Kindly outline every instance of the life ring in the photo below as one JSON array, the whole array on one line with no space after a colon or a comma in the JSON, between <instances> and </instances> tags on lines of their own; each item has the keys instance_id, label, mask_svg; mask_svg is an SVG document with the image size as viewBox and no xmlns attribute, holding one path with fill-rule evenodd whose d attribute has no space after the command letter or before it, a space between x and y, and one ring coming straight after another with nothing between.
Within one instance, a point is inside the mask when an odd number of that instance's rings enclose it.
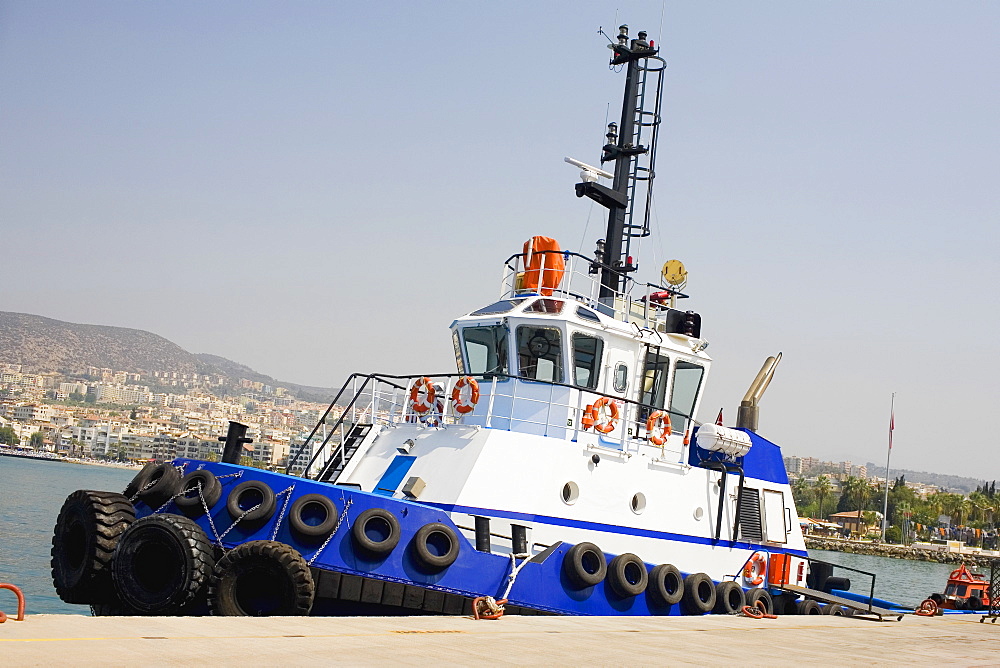
<instances>
[{"instance_id":1,"label":"life ring","mask_svg":"<svg viewBox=\"0 0 1000 668\"><path fill-rule=\"evenodd\" d=\"M426 413L435 403L436 392L430 377L422 377L415 381L411 388L409 396L412 408L416 413ZM421 401L419 395L421 389L424 389L425 393L424 401Z\"/></svg>"},{"instance_id":2,"label":"life ring","mask_svg":"<svg viewBox=\"0 0 1000 668\"><path fill-rule=\"evenodd\" d=\"M293 502L289 512L289 523L292 530L301 538L310 539L324 538L332 532L336 526L339 518L337 508L334 502L323 494L312 493L301 496Z\"/></svg>"},{"instance_id":3,"label":"life ring","mask_svg":"<svg viewBox=\"0 0 1000 668\"><path fill-rule=\"evenodd\" d=\"M663 445L672 432L671 420L669 414L664 411L657 410L651 413L646 423L647 439L655 445ZM657 427L659 423L662 427L658 434Z\"/></svg>"},{"instance_id":4,"label":"life ring","mask_svg":"<svg viewBox=\"0 0 1000 668\"><path fill-rule=\"evenodd\" d=\"M112 579L119 598L128 606L144 614L169 615L183 612L196 598L211 578L215 562L214 548L204 531L190 518L180 515L166 513L150 515L132 523L121 536L111 562Z\"/></svg>"},{"instance_id":5,"label":"life ring","mask_svg":"<svg viewBox=\"0 0 1000 668\"><path fill-rule=\"evenodd\" d=\"M58 515L52 540L51 565L53 584L58 595L65 603L80 604L103 602L113 599L114 595L110 574L112 555L121 535L135 520L134 508L125 496L116 493L85 490L74 491L67 497Z\"/></svg>"},{"instance_id":6,"label":"life ring","mask_svg":"<svg viewBox=\"0 0 1000 668\"><path fill-rule=\"evenodd\" d=\"M454 386L451 398L454 404L454 410L461 414L466 414L473 411L480 398L479 382L470 376L462 376ZM466 387L470 387L470 395L467 402L462 400L462 390Z\"/></svg>"},{"instance_id":7,"label":"life ring","mask_svg":"<svg viewBox=\"0 0 1000 668\"><path fill-rule=\"evenodd\" d=\"M583 542L575 545L568 550L563 561L563 569L566 576L576 588L581 589L599 584L605 577L607 573L607 563L604 554L595 544L588 542Z\"/></svg>"},{"instance_id":8,"label":"life ring","mask_svg":"<svg viewBox=\"0 0 1000 668\"><path fill-rule=\"evenodd\" d=\"M761 584L764 580L764 576L766 572L766 562L763 556L759 553L755 552L746 563L743 572L743 576L751 585L755 586Z\"/></svg>"},{"instance_id":9,"label":"life ring","mask_svg":"<svg viewBox=\"0 0 1000 668\"><path fill-rule=\"evenodd\" d=\"M218 501L222 493L222 485L212 472L204 469L200 469L187 474L181 481L179 488L180 494L173 500L178 508L186 515L190 517L197 517L205 512L205 506L211 509ZM204 498L204 505L201 503Z\"/></svg>"},{"instance_id":10,"label":"life ring","mask_svg":"<svg viewBox=\"0 0 1000 668\"><path fill-rule=\"evenodd\" d=\"M593 427L595 430L605 434L614 430L620 415L620 411L617 404L608 397L600 397L593 405L589 406L588 411L590 419L593 420ZM606 421L601 421L601 409L608 405L610 414Z\"/></svg>"},{"instance_id":11,"label":"life ring","mask_svg":"<svg viewBox=\"0 0 1000 668\"><path fill-rule=\"evenodd\" d=\"M400 526L398 520L392 512L381 508L371 508L362 512L353 523L351 530L352 536L358 548L372 557L381 558L387 556L397 546L400 536Z\"/></svg>"},{"instance_id":12,"label":"life ring","mask_svg":"<svg viewBox=\"0 0 1000 668\"><path fill-rule=\"evenodd\" d=\"M307 616L312 609L316 587L308 564L299 552L289 545L269 540L244 542L228 552L218 561L208 593L209 608L213 615L224 616Z\"/></svg>"},{"instance_id":13,"label":"life ring","mask_svg":"<svg viewBox=\"0 0 1000 668\"><path fill-rule=\"evenodd\" d=\"M450 566L458 558L460 547L457 536L453 530L443 523L434 522L423 526L416 533L411 543L415 559L425 570L433 572L440 571Z\"/></svg>"},{"instance_id":14,"label":"life ring","mask_svg":"<svg viewBox=\"0 0 1000 668\"><path fill-rule=\"evenodd\" d=\"M928 598L921 602L921 603L914 612L915 615L922 616L935 616L938 611L938 604L932 599Z\"/></svg>"}]
</instances>

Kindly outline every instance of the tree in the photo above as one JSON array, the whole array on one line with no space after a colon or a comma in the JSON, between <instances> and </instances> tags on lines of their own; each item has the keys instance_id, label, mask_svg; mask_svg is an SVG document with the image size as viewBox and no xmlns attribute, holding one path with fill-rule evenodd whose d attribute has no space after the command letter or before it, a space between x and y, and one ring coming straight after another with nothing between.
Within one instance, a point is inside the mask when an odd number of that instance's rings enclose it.
<instances>
[{"instance_id":1,"label":"tree","mask_svg":"<svg viewBox=\"0 0 1000 668\"><path fill-rule=\"evenodd\" d=\"M832 487L830 480L827 476L823 475L818 477L814 490L819 502L819 515L820 519L824 519L823 506L825 498L830 494Z\"/></svg>"},{"instance_id":2,"label":"tree","mask_svg":"<svg viewBox=\"0 0 1000 668\"><path fill-rule=\"evenodd\" d=\"M11 445L15 446L20 443L20 439L11 427L7 426L8 427L0 427L0 444Z\"/></svg>"},{"instance_id":3,"label":"tree","mask_svg":"<svg viewBox=\"0 0 1000 668\"><path fill-rule=\"evenodd\" d=\"M44 448L44 435L40 432L35 432L30 435L30 439L29 443L31 447L37 450L38 449Z\"/></svg>"}]
</instances>

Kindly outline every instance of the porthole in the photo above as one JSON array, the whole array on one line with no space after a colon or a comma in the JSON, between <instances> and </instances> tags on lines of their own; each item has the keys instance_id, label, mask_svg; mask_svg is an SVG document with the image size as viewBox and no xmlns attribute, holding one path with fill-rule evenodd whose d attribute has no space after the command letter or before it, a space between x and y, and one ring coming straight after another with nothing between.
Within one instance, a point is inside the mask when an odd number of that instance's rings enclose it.
<instances>
[{"instance_id":1,"label":"porthole","mask_svg":"<svg viewBox=\"0 0 1000 668\"><path fill-rule=\"evenodd\" d=\"M701 507L697 507L694 511L693 515L695 520L699 521L703 518L704 514L704 509Z\"/></svg>"},{"instance_id":2,"label":"porthole","mask_svg":"<svg viewBox=\"0 0 1000 668\"><path fill-rule=\"evenodd\" d=\"M631 509L634 514L641 514L645 510L646 504L646 498L641 492L633 495L631 502Z\"/></svg>"},{"instance_id":3,"label":"porthole","mask_svg":"<svg viewBox=\"0 0 1000 668\"><path fill-rule=\"evenodd\" d=\"M564 484L561 494L562 501L568 505L573 505L579 497L579 486L574 482L571 481Z\"/></svg>"},{"instance_id":4,"label":"porthole","mask_svg":"<svg viewBox=\"0 0 1000 668\"><path fill-rule=\"evenodd\" d=\"M616 392L623 393L627 389L628 383L628 369L626 364L621 363L616 366L613 381L613 386Z\"/></svg>"}]
</instances>

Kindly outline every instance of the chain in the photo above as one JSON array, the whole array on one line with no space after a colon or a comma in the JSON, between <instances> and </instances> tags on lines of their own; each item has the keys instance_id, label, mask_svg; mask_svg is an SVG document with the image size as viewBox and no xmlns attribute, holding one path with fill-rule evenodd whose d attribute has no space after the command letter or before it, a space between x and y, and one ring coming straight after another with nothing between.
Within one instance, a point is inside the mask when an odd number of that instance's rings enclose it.
<instances>
[{"instance_id":1,"label":"chain","mask_svg":"<svg viewBox=\"0 0 1000 668\"><path fill-rule=\"evenodd\" d=\"M291 493L294 489L295 485L293 484L282 491L277 493L276 496L280 496L282 494L286 494L286 497L272 531L271 538L272 541L276 540L277 534L282 520L284 516L290 500Z\"/></svg>"},{"instance_id":2,"label":"chain","mask_svg":"<svg viewBox=\"0 0 1000 668\"><path fill-rule=\"evenodd\" d=\"M336 534L341 524L346 517L349 509L353 503L353 498L348 498L345 503L344 509L331 533L317 550L307 563L311 565L325 548Z\"/></svg>"}]
</instances>

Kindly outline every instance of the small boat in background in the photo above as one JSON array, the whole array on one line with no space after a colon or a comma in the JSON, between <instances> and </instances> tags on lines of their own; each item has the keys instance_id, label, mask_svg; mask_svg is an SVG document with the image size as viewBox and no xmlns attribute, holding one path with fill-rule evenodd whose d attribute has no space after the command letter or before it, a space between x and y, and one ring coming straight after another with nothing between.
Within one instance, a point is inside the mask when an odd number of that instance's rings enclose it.
<instances>
[{"instance_id":1,"label":"small boat in background","mask_svg":"<svg viewBox=\"0 0 1000 668\"><path fill-rule=\"evenodd\" d=\"M950 573L944 593L933 593L928 598L936 603L939 608L947 609L977 611L986 609L990 606L989 589L989 581L981 574L971 572L963 563L959 568Z\"/></svg>"}]
</instances>

